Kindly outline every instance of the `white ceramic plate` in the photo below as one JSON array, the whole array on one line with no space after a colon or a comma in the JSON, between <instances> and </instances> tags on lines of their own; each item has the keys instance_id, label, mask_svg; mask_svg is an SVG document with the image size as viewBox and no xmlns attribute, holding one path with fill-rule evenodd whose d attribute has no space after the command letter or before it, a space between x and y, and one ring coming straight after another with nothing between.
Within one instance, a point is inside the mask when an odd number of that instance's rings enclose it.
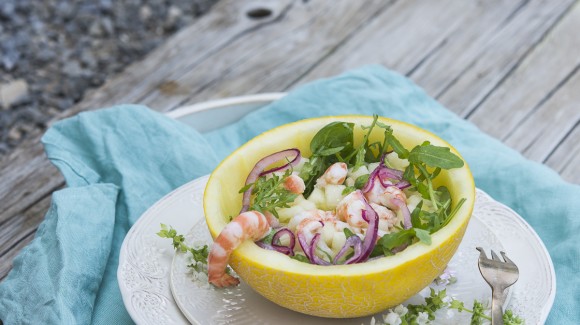
<instances>
[{"instance_id":1,"label":"white ceramic plate","mask_svg":"<svg viewBox=\"0 0 580 325\"><path fill-rule=\"evenodd\" d=\"M192 323L207 324L258 324L263 323L294 324L300 322L308 324L369 324L371 317L352 320L329 320L310 317L286 310L273 304L255 293L244 284L234 290L218 291L192 279L185 267L185 256L177 255L172 265L174 254L170 241L156 236L160 223L171 225L181 233L188 233L188 238L196 237L209 239L205 226L201 204L206 177L202 177L183 186L166 196L145 212L128 233L122 245L118 271L118 280L124 303L130 315L137 324L187 324L189 319ZM447 289L459 299L468 301L472 298L483 299L491 293L477 272L477 251L473 248L477 245L498 250L504 248L520 269L520 279L514 286L509 307L526 319L527 324L540 324L544 322L552 306L555 294L555 273L547 250L535 232L522 218L509 208L493 200L486 194L478 190L474 216L458 252L451 262L451 266L456 268L459 281ZM233 122L242 116L285 95L278 93L214 101L183 108L168 114L194 127L202 133Z\"/></svg>"}]
</instances>

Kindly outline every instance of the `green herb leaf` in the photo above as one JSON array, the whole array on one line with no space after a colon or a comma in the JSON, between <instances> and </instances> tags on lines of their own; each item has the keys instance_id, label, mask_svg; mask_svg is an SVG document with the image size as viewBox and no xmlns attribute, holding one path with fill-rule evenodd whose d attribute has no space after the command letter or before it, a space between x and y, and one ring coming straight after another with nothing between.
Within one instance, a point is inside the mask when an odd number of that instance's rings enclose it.
<instances>
[{"instance_id":1,"label":"green herb leaf","mask_svg":"<svg viewBox=\"0 0 580 325\"><path fill-rule=\"evenodd\" d=\"M386 135L386 138L387 142L393 149L400 159L405 159L410 156L409 155L409 151L405 148L402 145L397 138L393 135L391 130L391 132Z\"/></svg>"},{"instance_id":2,"label":"green herb leaf","mask_svg":"<svg viewBox=\"0 0 580 325\"><path fill-rule=\"evenodd\" d=\"M341 146L339 147L323 149L322 149L317 152L318 155L323 156L330 156L340 152L341 151L345 148L345 146Z\"/></svg>"},{"instance_id":3,"label":"green herb leaf","mask_svg":"<svg viewBox=\"0 0 580 325\"><path fill-rule=\"evenodd\" d=\"M300 254L296 254L293 256L291 256L289 257L295 260L299 260L298 261L311 264L309 259L304 255Z\"/></svg>"},{"instance_id":4,"label":"green herb leaf","mask_svg":"<svg viewBox=\"0 0 580 325\"><path fill-rule=\"evenodd\" d=\"M355 181L354 187L357 189L362 189L364 186L368 181L370 175L369 174L365 174L358 177L357 178Z\"/></svg>"},{"instance_id":5,"label":"green herb leaf","mask_svg":"<svg viewBox=\"0 0 580 325\"><path fill-rule=\"evenodd\" d=\"M351 229L345 228L344 227L343 231L347 239L353 236L355 236L357 235L350 230Z\"/></svg>"},{"instance_id":6,"label":"green herb leaf","mask_svg":"<svg viewBox=\"0 0 580 325\"><path fill-rule=\"evenodd\" d=\"M377 242L377 246L382 247L383 251L391 253L391 250L396 247L400 246L404 244L410 244L415 236L415 232L413 228L407 229L396 232L392 232L381 237Z\"/></svg>"},{"instance_id":7,"label":"green herb leaf","mask_svg":"<svg viewBox=\"0 0 580 325\"><path fill-rule=\"evenodd\" d=\"M420 201L414 209L411 214L411 218L412 226L415 228L419 228L423 229L424 227L420 217L421 215L421 210L423 205L423 201Z\"/></svg>"},{"instance_id":8,"label":"green herb leaf","mask_svg":"<svg viewBox=\"0 0 580 325\"><path fill-rule=\"evenodd\" d=\"M430 245L431 243L431 237L429 231L418 228L412 228L415 230L415 234L420 241L421 242L425 244Z\"/></svg>"},{"instance_id":9,"label":"green herb leaf","mask_svg":"<svg viewBox=\"0 0 580 325\"><path fill-rule=\"evenodd\" d=\"M339 122L332 122L320 129L316 134L311 141L310 146L311 151L315 154L320 155L320 151L338 148L346 149L346 151L351 151L353 143L353 131L354 125L353 123Z\"/></svg>"},{"instance_id":10,"label":"green herb leaf","mask_svg":"<svg viewBox=\"0 0 580 325\"><path fill-rule=\"evenodd\" d=\"M277 209L282 208L288 208L298 195L287 190L283 185L284 179L290 175L292 171L289 169L281 176L274 174L270 177L259 177L253 185L254 185L252 192L254 196L249 210L255 210L263 213L268 212L272 213L275 217L278 217Z\"/></svg>"},{"instance_id":11,"label":"green herb leaf","mask_svg":"<svg viewBox=\"0 0 580 325\"><path fill-rule=\"evenodd\" d=\"M431 167L438 167L444 169L461 168L464 164L463 160L451 152L448 147L441 147L428 144L414 147L409 154L408 159L411 163L417 164L424 163Z\"/></svg>"},{"instance_id":12,"label":"green herb leaf","mask_svg":"<svg viewBox=\"0 0 580 325\"><path fill-rule=\"evenodd\" d=\"M342 192L341 194L344 196L345 196L357 190L356 189L354 186L347 186Z\"/></svg>"}]
</instances>

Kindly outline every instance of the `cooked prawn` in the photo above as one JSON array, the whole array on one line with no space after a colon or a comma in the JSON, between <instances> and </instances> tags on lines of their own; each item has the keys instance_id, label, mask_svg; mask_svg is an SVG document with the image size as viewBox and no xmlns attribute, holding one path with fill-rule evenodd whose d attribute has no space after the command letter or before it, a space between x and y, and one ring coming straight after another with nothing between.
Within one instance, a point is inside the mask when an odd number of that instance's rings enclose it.
<instances>
[{"instance_id":1,"label":"cooked prawn","mask_svg":"<svg viewBox=\"0 0 580 325\"><path fill-rule=\"evenodd\" d=\"M337 162L330 166L324 173L317 181L317 185L324 187L325 186L331 184L335 185L339 185L343 184L347 176L348 170L347 163Z\"/></svg>"},{"instance_id":2,"label":"cooked prawn","mask_svg":"<svg viewBox=\"0 0 580 325\"><path fill-rule=\"evenodd\" d=\"M256 241L261 239L267 235L271 229L267 219L262 213L255 211L247 211L239 215L226 225L215 240L210 251L208 258L208 274L209 282L218 287L225 287L240 284L238 279L226 273L226 268L231 254L244 240L251 239Z\"/></svg>"},{"instance_id":3,"label":"cooked prawn","mask_svg":"<svg viewBox=\"0 0 580 325\"><path fill-rule=\"evenodd\" d=\"M379 230L381 230L388 233L398 221L397 214L393 211L383 206L374 203L370 203L370 205L377 214L379 218Z\"/></svg>"},{"instance_id":4,"label":"cooked prawn","mask_svg":"<svg viewBox=\"0 0 580 325\"><path fill-rule=\"evenodd\" d=\"M393 199L397 199L406 204L407 201L405 193L397 187L393 185L390 185L385 188L379 181L375 181L372 188L365 195L370 204L371 203L379 204L388 208L392 210L397 210L399 209L398 205L392 202Z\"/></svg>"},{"instance_id":5,"label":"cooked prawn","mask_svg":"<svg viewBox=\"0 0 580 325\"><path fill-rule=\"evenodd\" d=\"M289 175L284 181L284 188L291 192L296 194L300 194L304 193L305 189L305 184L303 179L297 175Z\"/></svg>"},{"instance_id":6,"label":"cooked prawn","mask_svg":"<svg viewBox=\"0 0 580 325\"><path fill-rule=\"evenodd\" d=\"M336 211L339 220L346 221L351 227L360 228L366 228L368 224L362 217L362 212L365 208L365 199L361 191L357 190L349 194L345 197L338 203Z\"/></svg>"},{"instance_id":7,"label":"cooked prawn","mask_svg":"<svg viewBox=\"0 0 580 325\"><path fill-rule=\"evenodd\" d=\"M368 222L363 219L362 212L365 208L364 195L359 191L355 191L343 198L337 207L337 215L339 219L347 222L351 227L365 229L368 227ZM379 229L388 232L394 225L397 221L397 216L395 212L381 205L371 202L370 205L377 214L379 218Z\"/></svg>"}]
</instances>

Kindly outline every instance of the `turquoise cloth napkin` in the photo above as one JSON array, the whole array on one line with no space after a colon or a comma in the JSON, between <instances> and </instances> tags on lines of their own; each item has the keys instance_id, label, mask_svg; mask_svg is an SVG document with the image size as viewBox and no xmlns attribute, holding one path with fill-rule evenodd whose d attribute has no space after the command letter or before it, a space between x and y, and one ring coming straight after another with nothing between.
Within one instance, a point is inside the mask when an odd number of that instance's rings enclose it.
<instances>
[{"instance_id":1,"label":"turquoise cloth napkin","mask_svg":"<svg viewBox=\"0 0 580 325\"><path fill-rule=\"evenodd\" d=\"M545 243L553 259L558 279L556 300L548 321L552 324L580 324L580 313L577 308L580 297L580 248L576 241L580 232L580 186L567 183L547 167L527 160L518 153L479 131L475 126L445 109L406 78L379 66L368 66L331 79L317 81L301 87L282 99L248 115L236 123L203 135L188 127L143 107L127 105L79 115L55 124L43 138L48 158L61 170L69 187L54 194L52 205L34 240L14 261L14 269L0 286L0 317L6 324L37 323L62 324L122 324L131 322L122 302L115 276L120 245L128 229L147 208L169 191L195 178L210 172L222 158L254 136L273 127L289 122L315 116L349 114L377 114L405 121L432 131L448 141L460 151L472 169L477 186L518 212L533 226Z\"/></svg>"}]
</instances>

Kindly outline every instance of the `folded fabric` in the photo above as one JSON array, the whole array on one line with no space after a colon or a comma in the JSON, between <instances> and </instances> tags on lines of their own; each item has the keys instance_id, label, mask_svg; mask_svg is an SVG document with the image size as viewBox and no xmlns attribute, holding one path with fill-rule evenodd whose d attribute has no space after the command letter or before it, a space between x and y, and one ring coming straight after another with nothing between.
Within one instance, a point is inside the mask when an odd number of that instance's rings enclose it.
<instances>
[{"instance_id":1,"label":"folded fabric","mask_svg":"<svg viewBox=\"0 0 580 325\"><path fill-rule=\"evenodd\" d=\"M534 227L550 251L559 281L555 303L547 323L554 324L580 324L580 317L575 304L580 300L580 278L576 276L579 270L580 250L575 240L580 230L580 219L574 217L580 210L580 186L568 184L549 168L527 160L516 152L481 132L473 125L445 109L406 78L378 66L368 66L331 79L317 81L300 87L282 99L248 115L236 123L203 135L185 125L142 107L129 105L83 114L58 123L49 130L43 138L48 158L61 170L69 187L54 194L52 206L32 243L14 261L14 269L0 286L0 318L7 324L34 323L72 323L121 324L132 322L123 306L115 276L120 246L128 229L147 208L169 191L195 178L210 172L222 158L254 136L275 126L314 116L350 114L377 114L405 121L430 130L448 141L460 151L472 169L477 186L517 211Z\"/></svg>"}]
</instances>

